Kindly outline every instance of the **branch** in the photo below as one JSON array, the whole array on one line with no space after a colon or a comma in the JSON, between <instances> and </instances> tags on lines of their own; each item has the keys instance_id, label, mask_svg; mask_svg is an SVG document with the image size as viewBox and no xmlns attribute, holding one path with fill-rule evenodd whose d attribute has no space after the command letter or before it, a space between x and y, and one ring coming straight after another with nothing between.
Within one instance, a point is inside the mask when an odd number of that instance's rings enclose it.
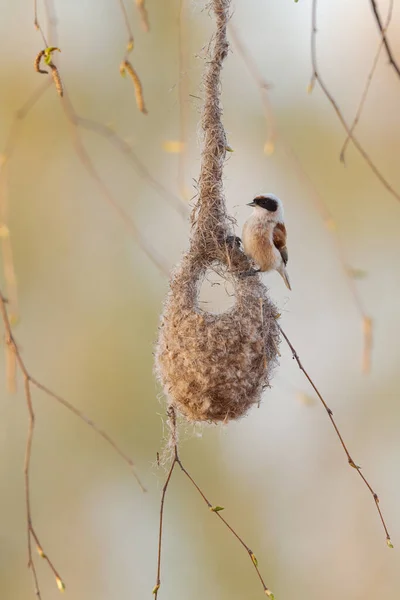
<instances>
[{"instance_id":1,"label":"branch","mask_svg":"<svg viewBox=\"0 0 400 600\"><path fill-rule=\"evenodd\" d=\"M127 42L125 58L131 49L133 48L134 40L132 29L130 25L129 19L125 5L123 0L117 0L118 3L123 16L124 21L128 36L128 42Z\"/></svg>"},{"instance_id":2,"label":"branch","mask_svg":"<svg viewBox=\"0 0 400 600\"><path fill-rule=\"evenodd\" d=\"M351 131L338 105L322 79L318 69L317 62L316 37L317 33L317 0L312 0L312 22L311 45L311 56L313 73L309 87L310 92L315 82L318 82L322 90L332 106L347 134L371 170L386 189L400 202L400 193L396 191L379 170L366 152L361 144Z\"/></svg>"},{"instance_id":3,"label":"branch","mask_svg":"<svg viewBox=\"0 0 400 600\"><path fill-rule=\"evenodd\" d=\"M208 507L224 524L244 548L249 556L263 588L265 594L272 600L274 600L274 595L266 585L258 567L258 562L254 553L235 530L220 513L224 508L220 506L211 504L202 490L184 466L179 456L178 449L176 415L174 407L170 406L167 413L169 418L170 436L173 448L173 460L166 479L162 492L160 510L157 573L156 584L152 590L156 600L161 584L161 566L162 546L163 524L165 498L174 468L178 465L181 470L198 492Z\"/></svg>"},{"instance_id":4,"label":"branch","mask_svg":"<svg viewBox=\"0 0 400 600\"><path fill-rule=\"evenodd\" d=\"M369 89L375 72L384 43L384 38L383 36L377 49L375 57L362 94L358 109L357 110L356 115L351 125L350 130L351 134L352 134L360 119L365 102L367 98ZM390 0L390 3L386 22L385 27L383 31L386 32L390 24L392 16L394 0ZM342 149L340 153L340 158L341 162L345 163L345 153L351 137L347 136L343 145Z\"/></svg>"},{"instance_id":5,"label":"branch","mask_svg":"<svg viewBox=\"0 0 400 600\"><path fill-rule=\"evenodd\" d=\"M145 4L145 0L136 0L136 5L138 9L140 17L142 28L146 33L150 31L150 27L149 22L147 10Z\"/></svg>"},{"instance_id":6,"label":"branch","mask_svg":"<svg viewBox=\"0 0 400 600\"><path fill-rule=\"evenodd\" d=\"M131 145L124 140L109 127L102 123L86 118L80 116L74 113L74 120L77 126L90 131L102 137L107 140L122 154L126 157L133 166L135 170L141 178L157 192L160 197L165 199L175 211L177 211L185 220L189 213L187 204L167 189L162 183L155 179L134 151Z\"/></svg>"},{"instance_id":7,"label":"branch","mask_svg":"<svg viewBox=\"0 0 400 600\"><path fill-rule=\"evenodd\" d=\"M62 105L66 116L71 128L72 140L75 151L86 171L96 184L103 197L106 201L117 213L122 220L125 226L151 261L152 261L162 274L168 276L169 272L169 266L164 259L145 239L131 217L116 201L99 174L83 144L77 126L76 128L75 112L67 94L65 92L65 97Z\"/></svg>"},{"instance_id":8,"label":"branch","mask_svg":"<svg viewBox=\"0 0 400 600\"><path fill-rule=\"evenodd\" d=\"M386 34L388 26L388 22L384 28L379 14L377 5L376 0L370 0L371 5L378 28L381 34L383 44L385 48L390 64L394 69L398 77L400 77L400 68L393 56L393 54L388 41Z\"/></svg>"},{"instance_id":9,"label":"branch","mask_svg":"<svg viewBox=\"0 0 400 600\"><path fill-rule=\"evenodd\" d=\"M393 546L384 518L379 505L379 498L366 478L361 471L361 467L356 464L352 458L339 430L334 419L332 410L330 409L308 373L303 366L297 353L284 331L278 324L278 326L284 338L292 353L293 359L295 359L300 369L304 374L307 379L314 390L325 409L339 439L347 458L349 465L356 470L371 494L374 500L386 537L386 542L389 548L393 548Z\"/></svg>"},{"instance_id":10,"label":"branch","mask_svg":"<svg viewBox=\"0 0 400 600\"><path fill-rule=\"evenodd\" d=\"M35 415L32 400L32 386L37 388L62 405L90 427L110 445L113 449L128 465L143 492L146 491L137 474L133 462L119 447L116 442L93 421L82 412L62 397L54 393L30 374L23 360L13 334L7 307L7 301L0 290L0 312L5 331L5 344L14 357L24 380L25 397L29 419L24 466L25 495L28 553L28 566L31 570L34 582L35 595L41 600L41 596L37 574L32 551L32 539L35 543L38 553L47 562L55 577L57 585L60 590L65 589L65 585L61 577L41 545L33 523L30 494L31 487L30 478L30 467L35 421Z\"/></svg>"},{"instance_id":11,"label":"branch","mask_svg":"<svg viewBox=\"0 0 400 600\"><path fill-rule=\"evenodd\" d=\"M187 103L188 93L188 86L187 59L188 53L187 48L188 44L187 29L187 23L188 19L186 2L188 0L180 0L178 23L178 78L179 114L179 143L178 166L178 187L181 198L186 199L188 196L185 183L186 165L188 130L188 107Z\"/></svg>"}]
</instances>

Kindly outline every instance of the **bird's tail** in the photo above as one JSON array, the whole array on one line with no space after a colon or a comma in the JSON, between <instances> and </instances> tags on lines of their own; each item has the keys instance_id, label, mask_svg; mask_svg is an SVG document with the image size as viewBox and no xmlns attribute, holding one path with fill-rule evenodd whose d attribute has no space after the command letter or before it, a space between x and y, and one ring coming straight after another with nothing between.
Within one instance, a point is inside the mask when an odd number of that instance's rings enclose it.
<instances>
[{"instance_id":1,"label":"bird's tail","mask_svg":"<svg viewBox=\"0 0 400 600\"><path fill-rule=\"evenodd\" d=\"M283 279L288 289L291 290L291 287L289 277L285 267L283 265L282 267L279 271L279 272Z\"/></svg>"}]
</instances>

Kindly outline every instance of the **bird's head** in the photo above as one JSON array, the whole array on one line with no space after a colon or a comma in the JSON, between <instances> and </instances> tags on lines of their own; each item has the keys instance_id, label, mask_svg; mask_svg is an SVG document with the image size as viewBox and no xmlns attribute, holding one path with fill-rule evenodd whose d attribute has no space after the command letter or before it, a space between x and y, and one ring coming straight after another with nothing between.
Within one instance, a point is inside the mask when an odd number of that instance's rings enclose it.
<instances>
[{"instance_id":1,"label":"bird's head","mask_svg":"<svg viewBox=\"0 0 400 600\"><path fill-rule=\"evenodd\" d=\"M248 203L248 206L253 206L260 216L264 216L275 222L283 222L284 216L283 205L281 201L278 197L271 193L257 195L252 202Z\"/></svg>"}]
</instances>

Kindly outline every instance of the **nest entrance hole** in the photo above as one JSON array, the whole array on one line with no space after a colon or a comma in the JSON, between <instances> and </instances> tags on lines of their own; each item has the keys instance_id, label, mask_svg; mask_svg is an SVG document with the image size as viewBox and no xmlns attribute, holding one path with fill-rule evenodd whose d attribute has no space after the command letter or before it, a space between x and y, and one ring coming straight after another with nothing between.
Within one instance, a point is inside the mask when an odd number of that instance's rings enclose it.
<instances>
[{"instance_id":1,"label":"nest entrance hole","mask_svg":"<svg viewBox=\"0 0 400 600\"><path fill-rule=\"evenodd\" d=\"M217 270L210 268L207 269L200 287L198 298L198 306L202 311L217 315L222 314L233 308L236 302L236 298L234 286L230 277L228 276L226 268L219 265Z\"/></svg>"}]
</instances>

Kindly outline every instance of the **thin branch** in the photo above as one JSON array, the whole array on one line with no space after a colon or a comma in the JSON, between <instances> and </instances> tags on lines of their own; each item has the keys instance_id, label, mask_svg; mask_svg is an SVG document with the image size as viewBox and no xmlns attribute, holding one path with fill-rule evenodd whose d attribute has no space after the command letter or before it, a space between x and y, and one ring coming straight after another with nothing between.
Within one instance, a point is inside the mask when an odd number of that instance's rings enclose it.
<instances>
[{"instance_id":1,"label":"thin branch","mask_svg":"<svg viewBox=\"0 0 400 600\"><path fill-rule=\"evenodd\" d=\"M268 137L264 147L264 152L269 155L273 152L278 139L290 163L291 170L295 173L299 181L306 185L311 190L311 196L317 207L325 226L329 231L333 239L337 258L342 269L345 280L353 299L361 320L363 335L363 348L361 364L363 373L370 373L372 346L372 322L366 311L354 279L350 273L348 263L339 237L334 219L323 198L316 188L313 182L304 169L297 155L278 127L277 121L269 95L270 85L264 78L255 61L242 41L235 26L231 22L229 26L231 38L249 73L258 87L268 129Z\"/></svg>"},{"instance_id":2,"label":"thin branch","mask_svg":"<svg viewBox=\"0 0 400 600\"><path fill-rule=\"evenodd\" d=\"M374 500L381 522L385 532L387 545L391 548L394 548L382 513L379 504L379 497L361 471L361 467L356 464L352 458L334 419L332 410L330 409L308 373L303 366L298 354L280 325L278 323L278 326L284 338L292 353L293 359L295 359L300 369L304 374L307 379L314 390L325 409L339 439L347 458L349 465L356 470L371 494Z\"/></svg>"},{"instance_id":3,"label":"thin branch","mask_svg":"<svg viewBox=\"0 0 400 600\"><path fill-rule=\"evenodd\" d=\"M147 9L145 5L145 0L136 0L136 5L140 16L142 28L146 33L150 31L150 28L148 16Z\"/></svg>"},{"instance_id":4,"label":"thin branch","mask_svg":"<svg viewBox=\"0 0 400 600\"><path fill-rule=\"evenodd\" d=\"M29 379L25 375L25 394L29 418L28 432L27 436L26 445L24 467L25 493L26 516L27 532L28 560L28 566L31 570L33 579L36 596L41 600L41 594L36 569L33 558L32 549L32 541L31 536L33 530L30 497L30 464L32 444L34 430L35 418L32 403L29 383ZM6 340L6 344L11 347L13 351L15 351L12 336L8 335Z\"/></svg>"},{"instance_id":5,"label":"thin branch","mask_svg":"<svg viewBox=\"0 0 400 600\"><path fill-rule=\"evenodd\" d=\"M365 85L355 117L350 127L350 133L352 134L360 119L364 105L368 95L369 90L375 71L377 67L384 43L384 32L386 32L390 24L392 16L394 0L390 0L390 3L385 27L382 31L383 35L381 39L375 55L374 60ZM347 136L340 153L340 158L341 162L345 163L345 153L351 137Z\"/></svg>"},{"instance_id":6,"label":"thin branch","mask_svg":"<svg viewBox=\"0 0 400 600\"><path fill-rule=\"evenodd\" d=\"M159 531L158 548L157 571L156 585L153 589L154 596L157 600L158 591L161 585L161 560L162 546L163 524L164 508L165 498L171 477L174 469L177 463L175 456L170 468L167 478L163 487L161 499L160 510Z\"/></svg>"},{"instance_id":7,"label":"thin branch","mask_svg":"<svg viewBox=\"0 0 400 600\"><path fill-rule=\"evenodd\" d=\"M75 414L78 418L84 422L89 426L112 447L117 454L126 462L137 481L143 493L147 491L141 482L136 472L133 460L126 454L125 454L112 438L91 419L69 402L57 394L52 391L46 386L39 382L34 377L30 376L30 382L37 388L44 392L48 396L52 398L65 407L71 412Z\"/></svg>"},{"instance_id":8,"label":"thin branch","mask_svg":"<svg viewBox=\"0 0 400 600\"><path fill-rule=\"evenodd\" d=\"M121 10L128 35L128 39L126 52L128 53L133 47L134 39L132 29L130 25L128 14L123 0L117 0Z\"/></svg>"},{"instance_id":9,"label":"thin branch","mask_svg":"<svg viewBox=\"0 0 400 600\"><path fill-rule=\"evenodd\" d=\"M372 171L385 188L400 202L400 193L396 191L379 170L366 152L361 144L351 131L337 103L324 82L319 72L317 64L317 51L316 47L317 25L317 0L312 0L312 22L311 45L311 56L313 72L309 89L312 89L314 82L318 82L322 90L332 106L347 134L352 141L354 145Z\"/></svg>"},{"instance_id":10,"label":"thin branch","mask_svg":"<svg viewBox=\"0 0 400 600\"><path fill-rule=\"evenodd\" d=\"M146 180L156 187L160 194L166 190L153 178L129 146L108 128L89 119L83 119L77 114L69 97L65 91L64 96L61 100L62 107L70 125L73 145L78 157L87 172L97 185L103 197L118 214L123 221L126 227L142 249L163 275L169 275L170 267L164 259L145 239L131 217L117 202L100 176L83 144L79 131L79 125L107 138L125 154L129 156L131 162L135 164L137 172ZM56 20L52 1L46 0L45 6L49 22L52 28L52 37L57 40ZM181 212L182 216L186 216L187 210L179 199L175 199L171 194L167 194L168 201L174 202L174 207Z\"/></svg>"},{"instance_id":11,"label":"thin branch","mask_svg":"<svg viewBox=\"0 0 400 600\"><path fill-rule=\"evenodd\" d=\"M148 243L142 235L140 230L136 225L128 213L119 205L110 192L100 176L84 146L75 123L74 116L74 110L67 94L66 93L62 104L65 114L71 127L72 140L74 148L82 164L99 189L102 195L107 202L119 215L128 231L131 233L139 245L148 257L157 267L162 274L169 275L169 266L165 261L163 257L157 253L153 246Z\"/></svg>"},{"instance_id":12,"label":"thin branch","mask_svg":"<svg viewBox=\"0 0 400 600\"><path fill-rule=\"evenodd\" d=\"M49 86L50 82L46 80L28 99L20 109L16 111L14 120L11 126L5 145L4 151L0 156L0 232L3 270L6 288L6 294L8 302L8 306L11 322L14 323L18 321L18 293L17 284L10 233L8 225L9 191L9 184L8 177L9 165L15 146L19 125L42 95ZM16 392L16 363L15 354L7 343L5 346L6 364L7 390L11 393Z\"/></svg>"},{"instance_id":13,"label":"thin branch","mask_svg":"<svg viewBox=\"0 0 400 600\"><path fill-rule=\"evenodd\" d=\"M140 177L158 193L160 197L165 199L182 217L186 219L189 213L188 205L171 192L157 180L153 177L147 168L142 162L131 146L110 128L102 123L86 118L80 116L75 113L74 118L77 125L98 135L106 139L122 154L129 160Z\"/></svg>"},{"instance_id":14,"label":"thin branch","mask_svg":"<svg viewBox=\"0 0 400 600\"><path fill-rule=\"evenodd\" d=\"M70 411L90 427L107 442L120 457L128 464L142 491L146 491L135 471L133 462L119 447L114 440L82 412L64 399L51 391L30 374L23 360L13 334L7 307L7 301L0 290L0 314L4 325L6 345L13 354L24 380L25 398L28 412L29 420L25 454L24 470L26 516L27 532L28 566L31 570L34 584L35 593L38 599L41 600L41 596L37 574L32 551L32 538L36 544L37 550L40 556L45 559L54 575L58 588L64 591L65 585L60 575L49 557L44 551L33 524L31 501L31 488L30 473L32 446L35 423L35 415L32 401L31 386L36 387Z\"/></svg>"},{"instance_id":15,"label":"thin branch","mask_svg":"<svg viewBox=\"0 0 400 600\"><path fill-rule=\"evenodd\" d=\"M376 0L370 0L371 6L379 29L382 37L382 41L385 47L386 52L389 59L389 62L392 66L399 77L400 77L400 68L394 57L391 49L386 35L388 26L388 24L384 27L381 20L378 9L377 5Z\"/></svg>"},{"instance_id":16,"label":"thin branch","mask_svg":"<svg viewBox=\"0 0 400 600\"><path fill-rule=\"evenodd\" d=\"M269 155L273 153L278 136L278 129L276 120L269 97L268 92L271 86L263 77L254 59L250 54L241 39L236 28L231 21L228 25L230 35L238 53L242 59L250 75L258 87L268 129L268 136L264 146L264 152Z\"/></svg>"},{"instance_id":17,"label":"thin branch","mask_svg":"<svg viewBox=\"0 0 400 600\"><path fill-rule=\"evenodd\" d=\"M49 47L41 25L38 18L37 0L34 0L34 25L35 29L39 31L40 33L45 47Z\"/></svg>"},{"instance_id":18,"label":"thin branch","mask_svg":"<svg viewBox=\"0 0 400 600\"><path fill-rule=\"evenodd\" d=\"M188 98L187 59L188 55L187 42L187 11L186 0L180 0L179 14L178 19L178 85L179 107L179 139L180 145L178 157L178 188L183 199L187 199L188 196L185 183L188 129Z\"/></svg>"},{"instance_id":19,"label":"thin branch","mask_svg":"<svg viewBox=\"0 0 400 600\"><path fill-rule=\"evenodd\" d=\"M175 410L171 405L168 410L169 424L171 432L171 439L173 443L173 460L163 487L161 499L158 550L157 573L156 584L153 589L156 600L161 584L161 564L164 504L167 491L174 468L178 464L181 470L198 492L208 507L224 524L239 542L247 552L254 567L261 583L265 594L273 600L274 600L274 595L266 585L258 567L258 562L253 552L236 531L220 513L224 508L217 505L212 505L202 490L184 466L179 456L176 428L177 427Z\"/></svg>"}]
</instances>

